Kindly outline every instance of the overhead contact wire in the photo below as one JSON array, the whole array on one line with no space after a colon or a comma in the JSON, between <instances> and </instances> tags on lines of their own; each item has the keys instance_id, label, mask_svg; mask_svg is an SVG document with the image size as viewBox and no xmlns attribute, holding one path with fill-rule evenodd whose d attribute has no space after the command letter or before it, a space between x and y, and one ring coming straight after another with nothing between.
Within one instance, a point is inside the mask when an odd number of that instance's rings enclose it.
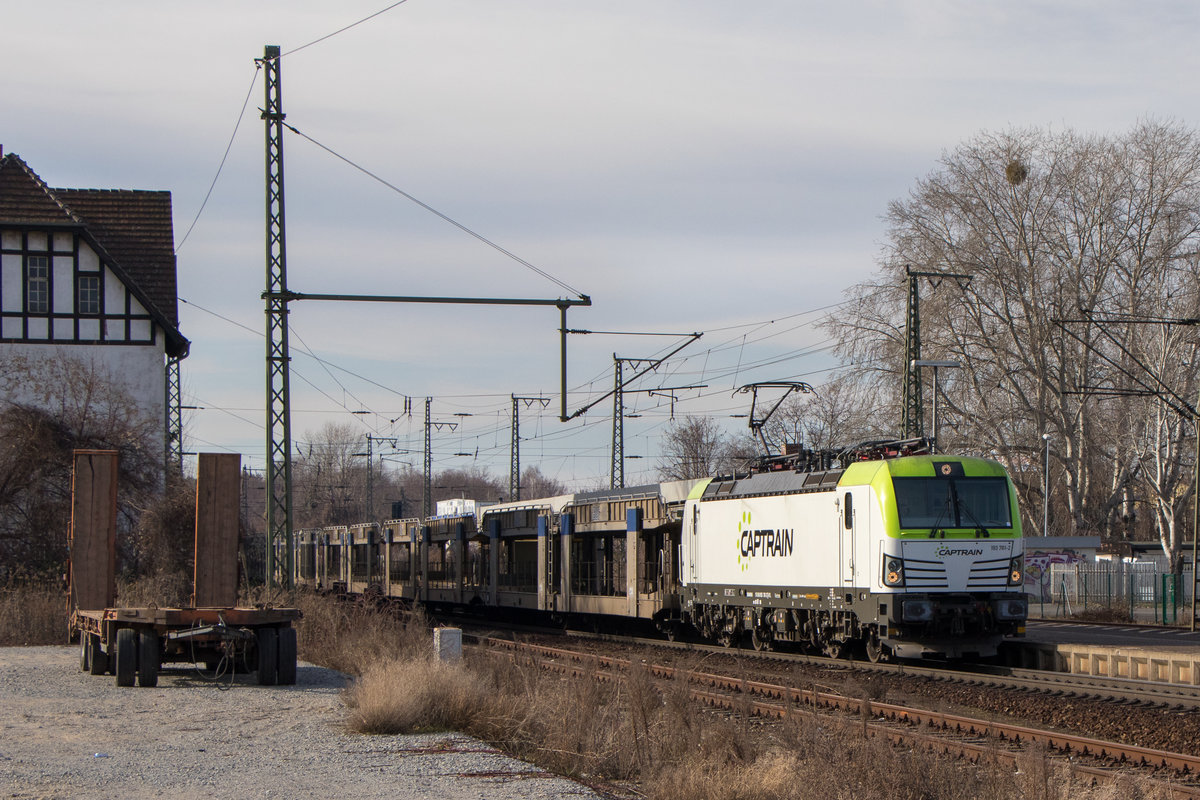
<instances>
[{"instance_id":1,"label":"overhead contact wire","mask_svg":"<svg viewBox=\"0 0 1200 800\"><path fill-rule=\"evenodd\" d=\"M285 122L284 127L355 169L467 234L569 292L581 298L587 296L578 290L554 276L438 210L343 155L321 143Z\"/></svg>"}]
</instances>

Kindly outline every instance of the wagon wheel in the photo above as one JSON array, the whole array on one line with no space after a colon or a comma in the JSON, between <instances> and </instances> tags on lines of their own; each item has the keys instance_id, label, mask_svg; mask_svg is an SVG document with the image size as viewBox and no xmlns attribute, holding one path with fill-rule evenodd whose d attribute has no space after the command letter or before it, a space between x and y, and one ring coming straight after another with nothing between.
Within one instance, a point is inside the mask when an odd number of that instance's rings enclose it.
<instances>
[{"instance_id":1,"label":"wagon wheel","mask_svg":"<svg viewBox=\"0 0 1200 800\"><path fill-rule=\"evenodd\" d=\"M102 675L110 672L110 654L106 653L102 650L100 637L98 634L86 633L81 635L86 637L87 642L89 666L88 670L91 675Z\"/></svg>"},{"instance_id":2,"label":"wagon wheel","mask_svg":"<svg viewBox=\"0 0 1200 800\"><path fill-rule=\"evenodd\" d=\"M117 633L115 645L115 664L114 669L116 686L129 687L134 685L136 673L138 644L137 639L137 631L132 628L121 628Z\"/></svg>"},{"instance_id":3,"label":"wagon wheel","mask_svg":"<svg viewBox=\"0 0 1200 800\"><path fill-rule=\"evenodd\" d=\"M256 636L257 642L257 677L259 685L276 685L278 681L278 639L276 629L271 627L257 628Z\"/></svg>"},{"instance_id":4,"label":"wagon wheel","mask_svg":"<svg viewBox=\"0 0 1200 800\"><path fill-rule=\"evenodd\" d=\"M160 662L160 648L158 636L152 628L140 631L138 638L138 655L137 678L140 687L153 687L157 685Z\"/></svg>"},{"instance_id":5,"label":"wagon wheel","mask_svg":"<svg viewBox=\"0 0 1200 800\"><path fill-rule=\"evenodd\" d=\"M294 627L288 626L279 628L277 632L278 646L278 662L277 680L280 685L295 685L297 677L297 632Z\"/></svg>"}]
</instances>

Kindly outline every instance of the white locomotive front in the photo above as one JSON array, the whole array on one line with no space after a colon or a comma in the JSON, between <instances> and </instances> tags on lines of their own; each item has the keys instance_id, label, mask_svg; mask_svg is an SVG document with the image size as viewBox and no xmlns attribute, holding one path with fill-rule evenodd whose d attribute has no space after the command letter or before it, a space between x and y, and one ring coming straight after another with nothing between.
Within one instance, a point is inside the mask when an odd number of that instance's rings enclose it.
<instances>
[{"instance_id":1,"label":"white locomotive front","mask_svg":"<svg viewBox=\"0 0 1200 800\"><path fill-rule=\"evenodd\" d=\"M769 647L773 641L807 642L834 655L861 645L870 658L991 656L1005 636L1023 635L1028 602L1022 591L1022 541L1015 492L1003 467L991 460L943 456L914 456L854 463L844 470L759 472L744 478L705 481L694 488L685 507L681 546L682 607L686 618L704 635L730 644L748 631L756 647Z\"/></svg>"}]
</instances>

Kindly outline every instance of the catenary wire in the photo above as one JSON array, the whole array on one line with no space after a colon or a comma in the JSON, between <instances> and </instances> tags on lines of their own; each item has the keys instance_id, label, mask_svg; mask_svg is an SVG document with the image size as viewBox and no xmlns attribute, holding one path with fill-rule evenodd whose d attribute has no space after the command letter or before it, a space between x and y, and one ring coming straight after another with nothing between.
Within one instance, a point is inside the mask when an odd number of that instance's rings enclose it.
<instances>
[{"instance_id":1,"label":"catenary wire","mask_svg":"<svg viewBox=\"0 0 1200 800\"><path fill-rule=\"evenodd\" d=\"M407 0L399 0L386 7L344 27L323 36L306 44L299 46L281 54L280 58L291 55L307 48L325 41L392 10L403 3L407 2Z\"/></svg>"},{"instance_id":2,"label":"catenary wire","mask_svg":"<svg viewBox=\"0 0 1200 800\"><path fill-rule=\"evenodd\" d=\"M355 162L302 132L293 126L286 123L281 123L287 129L355 169L481 242L513 260L537 274L579 297L586 297L583 293L561 280L438 210Z\"/></svg>"},{"instance_id":3,"label":"catenary wire","mask_svg":"<svg viewBox=\"0 0 1200 800\"><path fill-rule=\"evenodd\" d=\"M174 251L177 256L187 240L200 218L215 188L217 182L227 161L241 123L243 119L262 66L256 64L254 74L232 132L219 165L205 196L194 218Z\"/></svg>"}]
</instances>

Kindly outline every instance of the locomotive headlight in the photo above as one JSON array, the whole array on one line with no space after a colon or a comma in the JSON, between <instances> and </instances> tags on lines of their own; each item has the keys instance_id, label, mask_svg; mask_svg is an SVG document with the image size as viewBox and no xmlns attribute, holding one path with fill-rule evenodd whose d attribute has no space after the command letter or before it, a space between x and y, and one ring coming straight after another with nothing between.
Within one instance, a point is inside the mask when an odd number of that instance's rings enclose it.
<instances>
[{"instance_id":1,"label":"locomotive headlight","mask_svg":"<svg viewBox=\"0 0 1200 800\"><path fill-rule=\"evenodd\" d=\"M1012 586L1021 585L1023 582L1023 555L1010 560L1010 568L1008 580L1008 585Z\"/></svg>"},{"instance_id":2,"label":"locomotive headlight","mask_svg":"<svg viewBox=\"0 0 1200 800\"><path fill-rule=\"evenodd\" d=\"M933 605L931 601L927 599L916 599L910 598L902 601L901 606L901 619L905 622L926 622L931 620L933 616Z\"/></svg>"},{"instance_id":3,"label":"locomotive headlight","mask_svg":"<svg viewBox=\"0 0 1200 800\"><path fill-rule=\"evenodd\" d=\"M1003 621L1019 621L1027 618L1027 598L1023 595L1013 597L1001 599L994 602L993 606L996 619Z\"/></svg>"},{"instance_id":4,"label":"locomotive headlight","mask_svg":"<svg viewBox=\"0 0 1200 800\"><path fill-rule=\"evenodd\" d=\"M892 587L904 586L904 572L902 559L894 557L885 557L884 561L883 582L885 586Z\"/></svg>"}]
</instances>

